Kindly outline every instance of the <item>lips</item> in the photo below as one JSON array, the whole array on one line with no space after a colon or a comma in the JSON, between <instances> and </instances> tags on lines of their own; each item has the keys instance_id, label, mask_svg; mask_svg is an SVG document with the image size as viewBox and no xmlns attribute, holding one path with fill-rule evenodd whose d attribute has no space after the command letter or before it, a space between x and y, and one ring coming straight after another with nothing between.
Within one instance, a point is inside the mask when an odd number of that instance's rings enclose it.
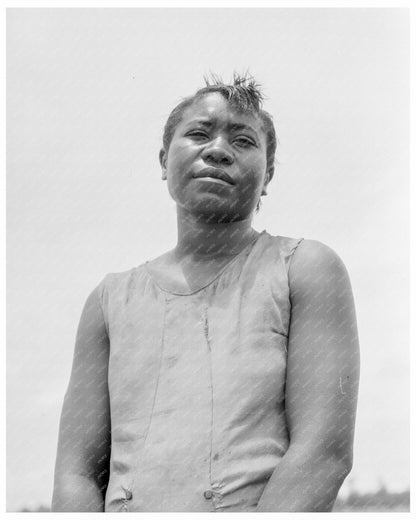
<instances>
[{"instance_id":1,"label":"lips","mask_svg":"<svg viewBox=\"0 0 416 520\"><path fill-rule=\"evenodd\" d=\"M223 170L219 168L208 167L194 173L193 176L195 178L209 178L218 179L231 185L234 185L235 183L231 177Z\"/></svg>"}]
</instances>

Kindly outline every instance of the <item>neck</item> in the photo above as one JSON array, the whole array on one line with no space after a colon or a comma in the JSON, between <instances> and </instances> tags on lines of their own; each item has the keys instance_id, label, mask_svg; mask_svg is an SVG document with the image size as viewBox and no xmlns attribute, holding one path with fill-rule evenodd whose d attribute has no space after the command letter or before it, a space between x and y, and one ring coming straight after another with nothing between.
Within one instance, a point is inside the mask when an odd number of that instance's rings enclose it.
<instances>
[{"instance_id":1,"label":"neck","mask_svg":"<svg viewBox=\"0 0 416 520\"><path fill-rule=\"evenodd\" d=\"M203 221L179 207L177 209L178 241L174 251L177 258L183 258L187 256L191 256L198 259L210 259L223 257L234 256L259 235L251 226L252 220L251 215L249 219L228 223L219 223Z\"/></svg>"}]
</instances>

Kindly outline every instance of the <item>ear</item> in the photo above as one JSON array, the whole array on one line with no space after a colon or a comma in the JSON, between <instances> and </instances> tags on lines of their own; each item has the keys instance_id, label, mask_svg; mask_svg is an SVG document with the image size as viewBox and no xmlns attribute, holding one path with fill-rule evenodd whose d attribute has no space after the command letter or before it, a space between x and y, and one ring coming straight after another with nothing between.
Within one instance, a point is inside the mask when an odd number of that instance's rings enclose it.
<instances>
[{"instance_id":1,"label":"ear","mask_svg":"<svg viewBox=\"0 0 416 520\"><path fill-rule=\"evenodd\" d=\"M166 180L167 178L167 154L163 148L162 148L159 153L159 159L162 170L162 180Z\"/></svg>"},{"instance_id":2,"label":"ear","mask_svg":"<svg viewBox=\"0 0 416 520\"><path fill-rule=\"evenodd\" d=\"M266 196L267 194L267 187L273 175L273 167L271 167L266 173L264 182L261 194L261 196Z\"/></svg>"}]
</instances>

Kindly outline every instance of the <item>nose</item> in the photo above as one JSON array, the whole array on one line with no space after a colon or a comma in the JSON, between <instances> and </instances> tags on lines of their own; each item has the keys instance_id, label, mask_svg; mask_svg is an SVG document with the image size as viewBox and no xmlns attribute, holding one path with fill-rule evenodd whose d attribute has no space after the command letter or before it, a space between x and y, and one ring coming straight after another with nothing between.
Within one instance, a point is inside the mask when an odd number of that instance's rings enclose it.
<instances>
[{"instance_id":1,"label":"nose","mask_svg":"<svg viewBox=\"0 0 416 520\"><path fill-rule=\"evenodd\" d=\"M221 138L217 138L208 145L204 150L202 154L202 157L206 163L210 164L219 165L223 165L227 166L232 164L234 162L234 158L232 154L228 149L228 144Z\"/></svg>"}]
</instances>

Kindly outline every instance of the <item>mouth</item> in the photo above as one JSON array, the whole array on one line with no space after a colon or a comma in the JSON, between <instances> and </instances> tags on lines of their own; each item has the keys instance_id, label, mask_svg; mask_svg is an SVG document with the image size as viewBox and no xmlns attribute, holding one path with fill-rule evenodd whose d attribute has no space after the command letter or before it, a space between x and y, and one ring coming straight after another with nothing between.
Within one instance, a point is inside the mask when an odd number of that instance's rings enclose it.
<instances>
[{"instance_id":1,"label":"mouth","mask_svg":"<svg viewBox=\"0 0 416 520\"><path fill-rule=\"evenodd\" d=\"M223 170L219 168L209 167L194 173L193 176L194 178L211 180L212 181L220 181L221 183L225 183L230 185L234 185L235 183L231 177Z\"/></svg>"}]
</instances>

